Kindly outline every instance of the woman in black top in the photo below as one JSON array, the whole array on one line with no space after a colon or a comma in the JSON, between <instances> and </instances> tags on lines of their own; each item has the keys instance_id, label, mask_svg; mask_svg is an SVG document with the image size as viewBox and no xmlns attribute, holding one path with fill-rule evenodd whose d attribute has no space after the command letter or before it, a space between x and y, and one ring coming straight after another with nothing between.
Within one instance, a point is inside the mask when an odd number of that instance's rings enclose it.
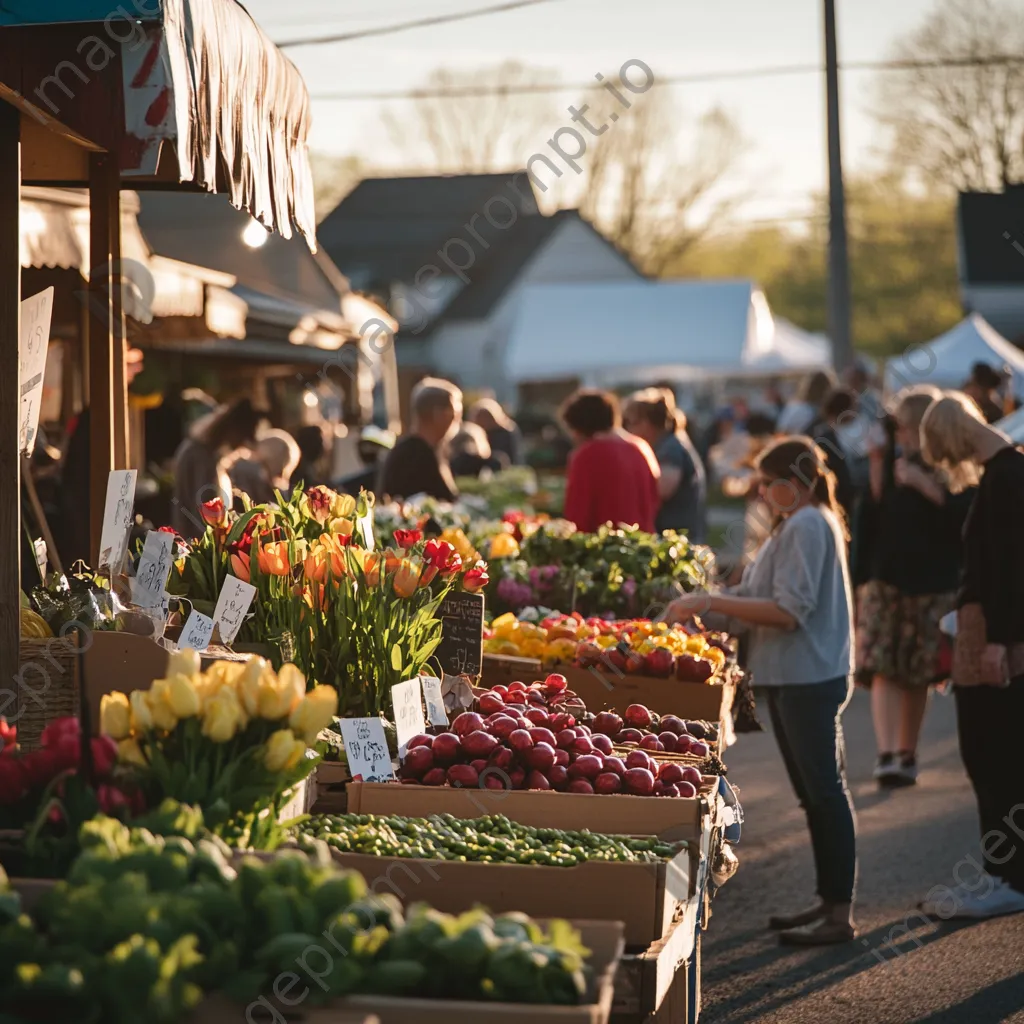
<instances>
[{"instance_id":1,"label":"woman in black top","mask_svg":"<svg viewBox=\"0 0 1024 1024\"><path fill-rule=\"evenodd\" d=\"M926 914L937 910L942 917L980 918L1024 911L1024 747L1019 736L1024 717L1024 452L1014 447L1008 437L984 423L980 412L966 395L954 392L931 405L922 422L922 450L930 463L945 468L955 489L978 481L978 491L967 517L964 532L964 570L959 598L958 647L967 622L981 616L984 630L974 671L954 678L961 754L978 800L986 874L975 881L969 880L955 890L955 913L951 915L950 890L939 886L942 895L923 904Z\"/></svg>"},{"instance_id":2,"label":"woman in black top","mask_svg":"<svg viewBox=\"0 0 1024 1024\"><path fill-rule=\"evenodd\" d=\"M897 397L893 417L883 443L869 453L869 486L858 513L855 576L857 588L857 681L870 688L878 757L874 775L880 786L911 785L917 780L916 750L931 685L948 677L948 665L942 666L941 618L954 609L961 559L961 532L971 497L951 494L940 475L925 463L920 452L920 424L927 409L942 394L936 388L912 388Z\"/></svg>"}]
</instances>

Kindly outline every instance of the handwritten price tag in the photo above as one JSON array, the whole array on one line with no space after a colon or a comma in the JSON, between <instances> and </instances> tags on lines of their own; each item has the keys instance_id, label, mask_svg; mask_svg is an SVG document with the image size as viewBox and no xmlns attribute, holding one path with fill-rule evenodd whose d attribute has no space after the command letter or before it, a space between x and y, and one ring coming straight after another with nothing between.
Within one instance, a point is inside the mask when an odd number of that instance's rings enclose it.
<instances>
[{"instance_id":1,"label":"handwritten price tag","mask_svg":"<svg viewBox=\"0 0 1024 1024\"><path fill-rule=\"evenodd\" d=\"M200 613L193 609L186 622L177 644L179 650L191 649L201 652L208 648L212 636L214 625L213 619Z\"/></svg>"},{"instance_id":2,"label":"handwritten price tag","mask_svg":"<svg viewBox=\"0 0 1024 1024\"><path fill-rule=\"evenodd\" d=\"M400 760L404 760L408 740L415 736L424 732L426 727L421 699L421 688L418 678L392 686L392 697Z\"/></svg>"},{"instance_id":3,"label":"handwritten price tag","mask_svg":"<svg viewBox=\"0 0 1024 1024\"><path fill-rule=\"evenodd\" d=\"M22 452L31 454L35 445L41 408L54 295L54 288L50 287L21 303L21 326L19 342L20 391L21 397L19 419L19 447Z\"/></svg>"},{"instance_id":4,"label":"handwritten price tag","mask_svg":"<svg viewBox=\"0 0 1024 1024\"><path fill-rule=\"evenodd\" d=\"M214 611L214 619L219 629L221 640L225 645L231 645L238 633L256 593L257 588L233 576L227 576Z\"/></svg>"},{"instance_id":5,"label":"handwritten price tag","mask_svg":"<svg viewBox=\"0 0 1024 1024\"><path fill-rule=\"evenodd\" d=\"M350 772L353 778L360 778L366 782L384 782L394 780L394 770L387 744L382 722L380 718L343 718L339 720Z\"/></svg>"},{"instance_id":6,"label":"handwritten price tag","mask_svg":"<svg viewBox=\"0 0 1024 1024\"><path fill-rule=\"evenodd\" d=\"M107 486L98 563L100 569L108 569L115 574L121 571L126 556L130 529L133 520L134 500L137 476L137 470L114 470L109 474Z\"/></svg>"},{"instance_id":7,"label":"handwritten price tag","mask_svg":"<svg viewBox=\"0 0 1024 1024\"><path fill-rule=\"evenodd\" d=\"M361 533L364 548L369 551L375 550L375 542L373 528L373 520L370 514L357 518L357 524Z\"/></svg>"},{"instance_id":8,"label":"handwritten price tag","mask_svg":"<svg viewBox=\"0 0 1024 1024\"><path fill-rule=\"evenodd\" d=\"M429 677L423 676L421 680L422 691L427 710L427 718L432 726L448 727L449 721L442 692L440 680L435 677Z\"/></svg>"},{"instance_id":9,"label":"handwritten price tag","mask_svg":"<svg viewBox=\"0 0 1024 1024\"><path fill-rule=\"evenodd\" d=\"M143 550L135 576L131 581L131 593L133 603L142 608L157 608L166 603L165 586L173 559L174 535L154 530L147 535Z\"/></svg>"}]
</instances>

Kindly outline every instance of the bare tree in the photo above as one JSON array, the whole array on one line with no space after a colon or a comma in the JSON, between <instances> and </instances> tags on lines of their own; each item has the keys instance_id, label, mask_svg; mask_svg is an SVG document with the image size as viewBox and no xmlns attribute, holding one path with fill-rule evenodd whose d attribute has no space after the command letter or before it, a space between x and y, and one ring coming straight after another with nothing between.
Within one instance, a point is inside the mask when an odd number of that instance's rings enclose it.
<instances>
[{"instance_id":1,"label":"bare tree","mask_svg":"<svg viewBox=\"0 0 1024 1024\"><path fill-rule=\"evenodd\" d=\"M510 60L494 67L467 71L439 68L432 72L424 84L424 91L443 91L446 95L417 97L399 108L385 108L381 118L392 140L409 165L434 172L490 172L518 169L537 145L537 139L544 139L565 117L549 94L538 92L523 92L521 88L557 81L557 74ZM461 91L494 90L486 95L460 95Z\"/></svg>"},{"instance_id":2,"label":"bare tree","mask_svg":"<svg viewBox=\"0 0 1024 1024\"><path fill-rule=\"evenodd\" d=\"M920 25L897 43L891 56L898 61L925 62L936 65L884 72L878 82L876 118L890 133L890 162L918 176L927 183L962 190L997 190L1024 177L1024 7L995 0L942 0Z\"/></svg>"},{"instance_id":3,"label":"bare tree","mask_svg":"<svg viewBox=\"0 0 1024 1024\"><path fill-rule=\"evenodd\" d=\"M580 201L581 211L650 273L658 274L731 213L746 198L726 189L726 178L738 165L746 145L733 118L719 108L711 109L693 122L688 122L674 102L671 91L660 86L640 96L631 97L632 105L594 141L586 156L586 176Z\"/></svg>"},{"instance_id":4,"label":"bare tree","mask_svg":"<svg viewBox=\"0 0 1024 1024\"><path fill-rule=\"evenodd\" d=\"M317 222L322 221L368 173L368 167L358 155L337 156L314 151L310 153L310 162L314 185L314 196Z\"/></svg>"}]
</instances>

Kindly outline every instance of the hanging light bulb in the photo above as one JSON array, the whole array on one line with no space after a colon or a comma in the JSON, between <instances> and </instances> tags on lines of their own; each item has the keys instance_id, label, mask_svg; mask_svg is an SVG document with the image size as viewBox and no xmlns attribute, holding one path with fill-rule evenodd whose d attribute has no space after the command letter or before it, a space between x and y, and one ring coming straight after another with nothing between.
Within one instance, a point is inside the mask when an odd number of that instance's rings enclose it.
<instances>
[{"instance_id":1,"label":"hanging light bulb","mask_svg":"<svg viewBox=\"0 0 1024 1024\"><path fill-rule=\"evenodd\" d=\"M244 230L242 234L242 240L250 248L257 249L263 246L266 242L269 236L269 231L261 223L254 219L250 219L249 223Z\"/></svg>"}]
</instances>

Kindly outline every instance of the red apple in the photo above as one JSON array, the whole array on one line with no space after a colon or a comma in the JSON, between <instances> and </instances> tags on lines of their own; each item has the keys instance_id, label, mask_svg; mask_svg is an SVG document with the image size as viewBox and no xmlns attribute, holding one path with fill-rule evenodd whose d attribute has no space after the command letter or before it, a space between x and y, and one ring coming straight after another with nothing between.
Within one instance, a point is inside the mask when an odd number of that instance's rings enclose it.
<instances>
[{"instance_id":1,"label":"red apple","mask_svg":"<svg viewBox=\"0 0 1024 1024\"><path fill-rule=\"evenodd\" d=\"M593 724L593 729L594 733L598 733L613 737L617 737L623 727L623 719L618 715L612 712L602 712L597 715Z\"/></svg>"},{"instance_id":2,"label":"red apple","mask_svg":"<svg viewBox=\"0 0 1024 1024\"><path fill-rule=\"evenodd\" d=\"M581 794L594 794L593 786L590 781L584 778L576 778L569 781L567 788L567 792Z\"/></svg>"},{"instance_id":3,"label":"red apple","mask_svg":"<svg viewBox=\"0 0 1024 1024\"><path fill-rule=\"evenodd\" d=\"M625 658L624 671L629 675L639 675L644 674L646 667L646 660L644 656L637 652L631 652Z\"/></svg>"},{"instance_id":4,"label":"red apple","mask_svg":"<svg viewBox=\"0 0 1024 1024\"><path fill-rule=\"evenodd\" d=\"M636 795L652 795L655 781L653 773L645 768L629 768L623 777L623 782L627 792Z\"/></svg>"},{"instance_id":5,"label":"red apple","mask_svg":"<svg viewBox=\"0 0 1024 1024\"><path fill-rule=\"evenodd\" d=\"M640 742L640 748L648 750L660 751L664 750L664 746L656 735L652 734L648 734L643 737Z\"/></svg>"},{"instance_id":6,"label":"red apple","mask_svg":"<svg viewBox=\"0 0 1024 1024\"><path fill-rule=\"evenodd\" d=\"M514 753L511 748L504 746L498 746L491 754L488 760L490 766L506 771L510 769L514 759Z\"/></svg>"},{"instance_id":7,"label":"red apple","mask_svg":"<svg viewBox=\"0 0 1024 1024\"><path fill-rule=\"evenodd\" d=\"M517 790L522 788L527 774L525 768L518 766L509 773L509 777L511 788Z\"/></svg>"},{"instance_id":8,"label":"red apple","mask_svg":"<svg viewBox=\"0 0 1024 1024\"><path fill-rule=\"evenodd\" d=\"M510 688L509 692L505 699L505 704L524 705L527 703L527 697L525 691Z\"/></svg>"},{"instance_id":9,"label":"red apple","mask_svg":"<svg viewBox=\"0 0 1024 1024\"><path fill-rule=\"evenodd\" d=\"M661 743L664 750L668 752L676 752L678 737L676 733L667 730L659 733L658 738Z\"/></svg>"},{"instance_id":10,"label":"red apple","mask_svg":"<svg viewBox=\"0 0 1024 1024\"><path fill-rule=\"evenodd\" d=\"M595 754L586 754L576 759L570 766L569 771L570 777L583 777L593 779L603 772L603 758Z\"/></svg>"},{"instance_id":11,"label":"red apple","mask_svg":"<svg viewBox=\"0 0 1024 1024\"><path fill-rule=\"evenodd\" d=\"M676 763L672 762L668 762L661 765L658 772L658 779L665 784L672 784L683 780L685 776L683 767Z\"/></svg>"},{"instance_id":12,"label":"red apple","mask_svg":"<svg viewBox=\"0 0 1024 1024\"><path fill-rule=\"evenodd\" d=\"M571 749L577 738L575 731L572 729L564 729L558 733L556 740L558 747L566 749Z\"/></svg>"},{"instance_id":13,"label":"red apple","mask_svg":"<svg viewBox=\"0 0 1024 1024\"><path fill-rule=\"evenodd\" d=\"M681 781L675 784L678 796L690 799L697 797L697 788L689 782Z\"/></svg>"},{"instance_id":14,"label":"red apple","mask_svg":"<svg viewBox=\"0 0 1024 1024\"><path fill-rule=\"evenodd\" d=\"M473 712L463 712L454 719L451 727L453 732L461 737L475 731L482 730L485 724L483 718L480 714Z\"/></svg>"},{"instance_id":15,"label":"red apple","mask_svg":"<svg viewBox=\"0 0 1024 1024\"><path fill-rule=\"evenodd\" d=\"M711 661L691 654L681 654L676 661L676 679L685 682L704 682L713 675L715 667Z\"/></svg>"},{"instance_id":16,"label":"red apple","mask_svg":"<svg viewBox=\"0 0 1024 1024\"><path fill-rule=\"evenodd\" d=\"M447 779L450 785L454 787L469 788L477 788L479 784L479 775L476 769L470 765L462 764L451 765L447 772Z\"/></svg>"},{"instance_id":17,"label":"red apple","mask_svg":"<svg viewBox=\"0 0 1024 1024\"><path fill-rule=\"evenodd\" d=\"M518 753L522 753L530 749L534 746L534 742L529 732L524 729L517 729L509 735L507 742L512 749Z\"/></svg>"},{"instance_id":18,"label":"red apple","mask_svg":"<svg viewBox=\"0 0 1024 1024\"><path fill-rule=\"evenodd\" d=\"M591 736L593 731L588 725L580 723L574 727L577 736Z\"/></svg>"},{"instance_id":19,"label":"red apple","mask_svg":"<svg viewBox=\"0 0 1024 1024\"><path fill-rule=\"evenodd\" d=\"M490 761L484 758L478 758L480 759L475 759L470 762L470 766L474 768L477 771L478 775L487 769L490 765Z\"/></svg>"},{"instance_id":20,"label":"red apple","mask_svg":"<svg viewBox=\"0 0 1024 1024\"><path fill-rule=\"evenodd\" d=\"M681 780L693 785L696 790L699 790L703 784L703 778L699 770L691 766L685 766L682 770L683 774Z\"/></svg>"},{"instance_id":21,"label":"red apple","mask_svg":"<svg viewBox=\"0 0 1024 1024\"><path fill-rule=\"evenodd\" d=\"M482 694L478 702L481 714L493 714L504 710L505 704L504 699L492 692Z\"/></svg>"},{"instance_id":22,"label":"red apple","mask_svg":"<svg viewBox=\"0 0 1024 1024\"><path fill-rule=\"evenodd\" d=\"M446 772L444 768L436 767L425 773L421 781L423 785L432 786L442 786L446 781Z\"/></svg>"},{"instance_id":23,"label":"red apple","mask_svg":"<svg viewBox=\"0 0 1024 1024\"><path fill-rule=\"evenodd\" d=\"M631 728L626 728L621 730L617 737L617 742L620 744L639 743L644 735L639 729Z\"/></svg>"},{"instance_id":24,"label":"red apple","mask_svg":"<svg viewBox=\"0 0 1024 1024\"><path fill-rule=\"evenodd\" d=\"M558 712L551 715L548 727L557 732L563 729L575 727L576 721L574 716L566 712Z\"/></svg>"},{"instance_id":25,"label":"red apple","mask_svg":"<svg viewBox=\"0 0 1024 1024\"><path fill-rule=\"evenodd\" d=\"M606 772L599 775L595 778L593 785L596 793L609 794L621 792L622 788L622 781L619 775L615 773Z\"/></svg>"},{"instance_id":26,"label":"red apple","mask_svg":"<svg viewBox=\"0 0 1024 1024\"><path fill-rule=\"evenodd\" d=\"M459 737L453 733L445 732L435 737L431 749L435 763L439 765L450 765L460 756L461 752Z\"/></svg>"},{"instance_id":27,"label":"red apple","mask_svg":"<svg viewBox=\"0 0 1024 1024\"><path fill-rule=\"evenodd\" d=\"M549 729L542 727L536 727L529 730L528 731L535 744L543 742L549 744L554 748L557 744L557 740L555 736Z\"/></svg>"},{"instance_id":28,"label":"red apple","mask_svg":"<svg viewBox=\"0 0 1024 1024\"><path fill-rule=\"evenodd\" d=\"M557 692L567 689L568 684L568 680L563 674L553 673L547 676L544 682L544 686L548 691Z\"/></svg>"},{"instance_id":29,"label":"red apple","mask_svg":"<svg viewBox=\"0 0 1024 1024\"><path fill-rule=\"evenodd\" d=\"M649 675L660 678L668 678L671 674L674 667L674 657L670 650L663 647L658 647L645 655L644 660L646 670Z\"/></svg>"},{"instance_id":30,"label":"red apple","mask_svg":"<svg viewBox=\"0 0 1024 1024\"><path fill-rule=\"evenodd\" d=\"M652 758L643 750L633 750L627 756L625 760L625 765L627 769L640 768L646 769L651 771L655 770L655 764Z\"/></svg>"},{"instance_id":31,"label":"red apple","mask_svg":"<svg viewBox=\"0 0 1024 1024\"><path fill-rule=\"evenodd\" d=\"M565 767L569 765L571 759L568 751L562 748L558 748L555 752L556 764Z\"/></svg>"},{"instance_id":32,"label":"red apple","mask_svg":"<svg viewBox=\"0 0 1024 1024\"><path fill-rule=\"evenodd\" d=\"M531 790L550 790L552 786L548 778L540 770L533 770L527 776L525 782L526 789Z\"/></svg>"},{"instance_id":33,"label":"red apple","mask_svg":"<svg viewBox=\"0 0 1024 1024\"><path fill-rule=\"evenodd\" d=\"M620 758L613 756L609 757L607 756L603 758L603 772L607 773L611 772L617 775L624 775L626 770L626 766Z\"/></svg>"},{"instance_id":34,"label":"red apple","mask_svg":"<svg viewBox=\"0 0 1024 1024\"><path fill-rule=\"evenodd\" d=\"M690 744L689 749L689 753L694 756L704 758L709 755L709 747L706 742L699 740L693 740Z\"/></svg>"},{"instance_id":35,"label":"red apple","mask_svg":"<svg viewBox=\"0 0 1024 1024\"><path fill-rule=\"evenodd\" d=\"M531 749L527 750L523 756L524 760L528 766L536 771L547 772L556 764L556 755L554 747L545 742L539 742Z\"/></svg>"},{"instance_id":36,"label":"red apple","mask_svg":"<svg viewBox=\"0 0 1024 1024\"><path fill-rule=\"evenodd\" d=\"M502 684L499 684L492 687L490 692L494 693L504 701L509 691L507 687Z\"/></svg>"},{"instance_id":37,"label":"red apple","mask_svg":"<svg viewBox=\"0 0 1024 1024\"><path fill-rule=\"evenodd\" d=\"M649 726L652 720L651 712L645 706L638 704L632 704L627 707L624 717L627 724L635 728L645 728Z\"/></svg>"},{"instance_id":38,"label":"red apple","mask_svg":"<svg viewBox=\"0 0 1024 1024\"><path fill-rule=\"evenodd\" d=\"M613 751L613 744L611 738L603 734L596 734L591 737L591 741L595 748L605 755L611 755Z\"/></svg>"},{"instance_id":39,"label":"red apple","mask_svg":"<svg viewBox=\"0 0 1024 1024\"><path fill-rule=\"evenodd\" d=\"M510 734L518 728L517 720L506 714L502 714L495 717L487 726L488 730L499 739L506 740Z\"/></svg>"},{"instance_id":40,"label":"red apple","mask_svg":"<svg viewBox=\"0 0 1024 1024\"><path fill-rule=\"evenodd\" d=\"M408 750L402 766L404 777L420 778L434 767L434 760L431 748L424 746L419 746Z\"/></svg>"},{"instance_id":41,"label":"red apple","mask_svg":"<svg viewBox=\"0 0 1024 1024\"><path fill-rule=\"evenodd\" d=\"M684 721L675 715L664 715L661 719L661 728L679 735L687 731Z\"/></svg>"},{"instance_id":42,"label":"red apple","mask_svg":"<svg viewBox=\"0 0 1024 1024\"><path fill-rule=\"evenodd\" d=\"M661 787L659 792L654 795L665 797L678 797L680 794L677 784L665 784L660 782L655 785Z\"/></svg>"},{"instance_id":43,"label":"red apple","mask_svg":"<svg viewBox=\"0 0 1024 1024\"><path fill-rule=\"evenodd\" d=\"M559 791L563 791L568 784L568 773L566 767L557 764L549 771L548 776L553 788Z\"/></svg>"},{"instance_id":44,"label":"red apple","mask_svg":"<svg viewBox=\"0 0 1024 1024\"><path fill-rule=\"evenodd\" d=\"M531 721L536 726L546 727L550 725L550 715L542 708L531 708L525 712L525 717Z\"/></svg>"},{"instance_id":45,"label":"red apple","mask_svg":"<svg viewBox=\"0 0 1024 1024\"><path fill-rule=\"evenodd\" d=\"M509 693L516 691L522 692L527 689L526 684L523 682L518 680L510 683L508 687Z\"/></svg>"},{"instance_id":46,"label":"red apple","mask_svg":"<svg viewBox=\"0 0 1024 1024\"><path fill-rule=\"evenodd\" d=\"M590 737L585 736L581 737L578 736L573 742L569 752L579 755L586 755L593 754L596 749Z\"/></svg>"}]
</instances>

